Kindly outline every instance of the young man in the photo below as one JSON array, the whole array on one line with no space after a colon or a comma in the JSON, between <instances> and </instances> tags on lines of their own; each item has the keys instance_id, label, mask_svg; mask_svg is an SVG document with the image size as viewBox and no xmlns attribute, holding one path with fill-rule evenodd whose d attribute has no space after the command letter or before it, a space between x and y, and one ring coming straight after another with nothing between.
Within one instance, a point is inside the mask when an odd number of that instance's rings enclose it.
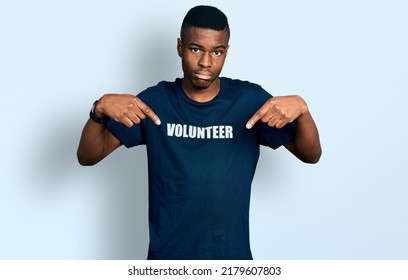
<instances>
[{"instance_id":1,"label":"young man","mask_svg":"<svg viewBox=\"0 0 408 280\"><path fill-rule=\"evenodd\" d=\"M123 144L128 148L143 144L147 146L149 178L149 225L150 241L148 259L252 259L249 241L249 206L251 185L259 155L259 145L265 145L275 149L283 145L303 162L316 163L320 158L321 150L317 128L303 99L298 96L273 97L256 84L219 77L227 55L230 30L226 16L216 8L207 6L197 6L188 12L182 24L181 33L177 46L178 53L181 58L184 77L173 82L163 82L140 93L137 97L125 94L106 94L95 102L83 131L77 153L79 162L83 165L94 165Z\"/></svg>"}]
</instances>

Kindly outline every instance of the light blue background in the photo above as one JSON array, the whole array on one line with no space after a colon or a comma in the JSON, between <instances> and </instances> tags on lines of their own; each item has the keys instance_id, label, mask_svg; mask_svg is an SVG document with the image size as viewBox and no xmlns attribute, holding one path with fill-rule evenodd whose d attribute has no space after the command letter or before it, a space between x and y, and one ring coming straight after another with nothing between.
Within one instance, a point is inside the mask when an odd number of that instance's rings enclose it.
<instances>
[{"instance_id":1,"label":"light blue background","mask_svg":"<svg viewBox=\"0 0 408 280\"><path fill-rule=\"evenodd\" d=\"M303 165L283 148L274 151L263 148L253 188L251 207L251 240L254 259L408 259L408 254L407 125L408 85L408 3L402 0L366 1L351 0L335 1L314 0L310 1L223 1L205 2L219 7L228 15L232 31L231 47L223 75L252 81L260 84L274 95L299 94L307 101L319 127L324 154L318 165ZM0 188L0 259L144 259L147 251L147 170L144 146L129 150L122 148L95 167L80 167L76 160L76 150L81 131L93 101L105 93L136 93L164 79L171 80L182 75L176 50L176 40L181 22L187 10L202 1L135 1L127 0L85 1L17 0L0 2L1 151Z\"/></svg>"}]
</instances>

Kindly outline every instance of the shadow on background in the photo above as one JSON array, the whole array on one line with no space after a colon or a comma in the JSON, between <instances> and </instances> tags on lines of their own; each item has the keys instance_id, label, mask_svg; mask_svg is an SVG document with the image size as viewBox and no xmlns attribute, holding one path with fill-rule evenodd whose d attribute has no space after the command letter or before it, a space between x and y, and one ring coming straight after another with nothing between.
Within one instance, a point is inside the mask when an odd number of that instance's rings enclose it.
<instances>
[{"instance_id":1,"label":"shadow on background","mask_svg":"<svg viewBox=\"0 0 408 280\"><path fill-rule=\"evenodd\" d=\"M145 146L128 149L120 147L111 157L101 164L101 175L104 176L109 190L105 198L103 210L100 217L103 221L105 241L105 249L102 254L109 259L146 259L147 255L148 239L148 194L147 167Z\"/></svg>"},{"instance_id":2,"label":"shadow on background","mask_svg":"<svg viewBox=\"0 0 408 280\"><path fill-rule=\"evenodd\" d=\"M65 258L120 259L146 259L148 243L147 196L147 167L145 146L128 149L121 147L97 165L89 167L80 166L76 158L76 151L81 131L84 123L79 121L74 121L70 123L62 123L48 128L49 132L41 148L35 150L33 157L38 159L32 169L32 182L36 187L35 194L44 205L54 205L52 201L66 202L65 198L73 201L72 208L79 208L90 213L83 213L85 219L78 217L78 224L70 224L73 236L77 235L78 230L83 232L83 240L71 239L71 232L64 232L64 236L56 237L68 243L92 241L92 245L68 257L62 252L51 251L49 259L54 259L56 254L59 258ZM85 228L80 228L83 224L79 221L89 221ZM75 210L69 215L78 215ZM50 207L49 211L59 211ZM60 222L65 226L66 220ZM90 205L83 205L86 201ZM72 199L73 193L76 198Z\"/></svg>"},{"instance_id":3,"label":"shadow on background","mask_svg":"<svg viewBox=\"0 0 408 280\"><path fill-rule=\"evenodd\" d=\"M87 109L82 112L82 103L81 110L75 118L60 120L56 120L46 128L46 132L39 133L43 139L38 139L42 144L41 148L34 151L33 158L39 159L33 171L37 184L41 186L45 199L56 199L50 193L61 197L72 188L91 188L91 193L96 195L92 203L100 210L96 218L97 231L95 229L96 251L91 253L92 258L101 259L146 259L148 244L148 200L147 161L145 145L129 149L122 146L97 165L90 167L81 167L76 158L76 151L82 129L86 121ZM130 58L129 64L124 66L129 70L128 80L140 91L144 89L143 85L150 86L168 77L174 79L177 75L177 70L181 72L176 50L176 39L178 34L169 34L168 29L160 27L147 30L142 34L135 36L135 44L141 44L145 46L143 52L135 53L129 51ZM83 256L82 252L78 252L78 256Z\"/></svg>"}]
</instances>

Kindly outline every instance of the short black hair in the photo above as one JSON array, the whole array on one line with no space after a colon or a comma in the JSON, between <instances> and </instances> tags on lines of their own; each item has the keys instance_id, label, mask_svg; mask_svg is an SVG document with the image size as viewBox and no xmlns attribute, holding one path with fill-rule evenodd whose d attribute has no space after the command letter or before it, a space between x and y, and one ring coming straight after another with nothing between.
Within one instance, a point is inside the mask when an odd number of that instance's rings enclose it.
<instances>
[{"instance_id":1,"label":"short black hair","mask_svg":"<svg viewBox=\"0 0 408 280\"><path fill-rule=\"evenodd\" d=\"M215 7L210 6L200 5L193 8L189 10L184 19L182 23L181 30L181 37L183 37L183 31L191 27L203 28L208 29L219 31L224 31L228 33L228 36L230 36L230 30L227 17L222 11Z\"/></svg>"}]
</instances>

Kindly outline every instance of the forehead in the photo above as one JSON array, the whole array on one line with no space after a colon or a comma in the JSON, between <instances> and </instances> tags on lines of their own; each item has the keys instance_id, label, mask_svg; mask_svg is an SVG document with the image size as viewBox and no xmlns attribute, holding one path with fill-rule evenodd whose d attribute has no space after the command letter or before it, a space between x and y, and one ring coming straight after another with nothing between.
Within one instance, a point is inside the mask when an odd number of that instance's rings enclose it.
<instances>
[{"instance_id":1,"label":"forehead","mask_svg":"<svg viewBox=\"0 0 408 280\"><path fill-rule=\"evenodd\" d=\"M183 42L187 44L196 43L205 46L218 46L222 45L226 47L228 46L229 36L226 31L219 31L210 29L193 27L189 27L182 30Z\"/></svg>"}]
</instances>

